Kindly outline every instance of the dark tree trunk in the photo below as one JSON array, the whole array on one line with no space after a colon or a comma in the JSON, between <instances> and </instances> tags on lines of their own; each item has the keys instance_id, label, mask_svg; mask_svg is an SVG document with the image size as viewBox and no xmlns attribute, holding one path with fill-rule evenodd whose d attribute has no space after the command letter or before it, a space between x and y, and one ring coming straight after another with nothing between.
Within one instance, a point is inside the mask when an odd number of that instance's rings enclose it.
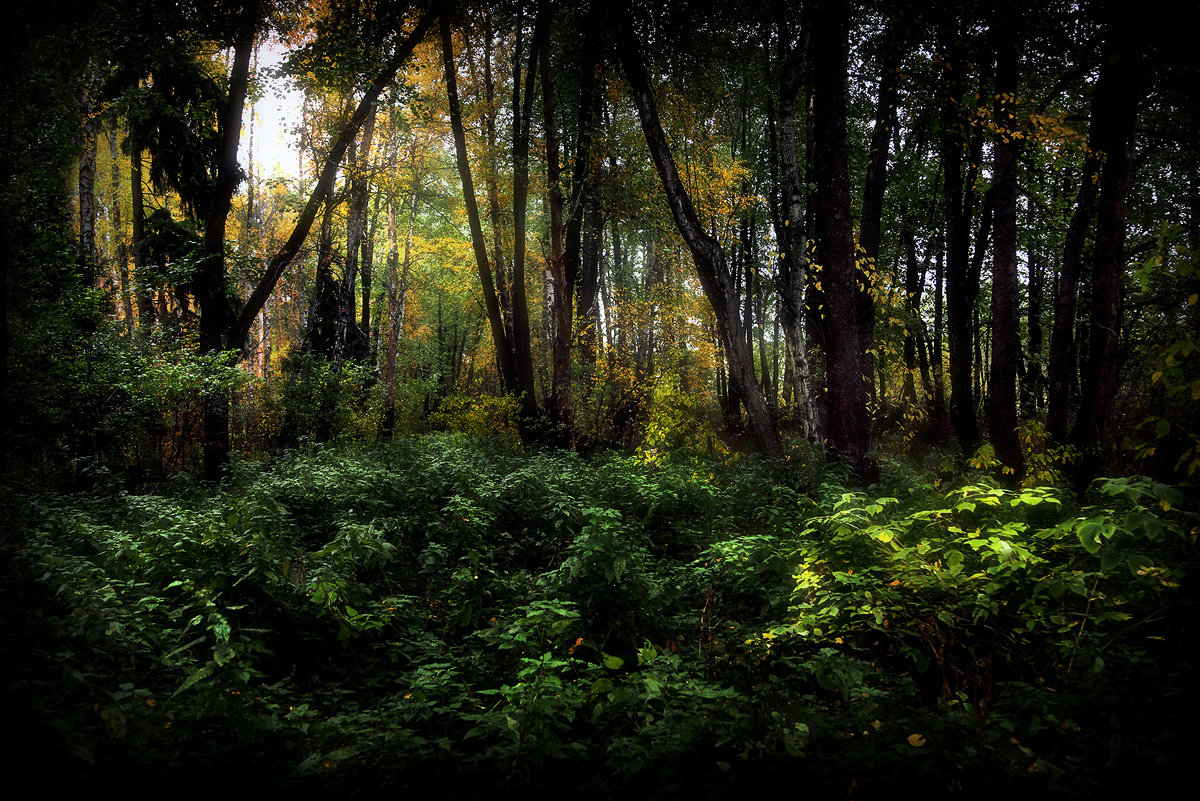
<instances>
[{"instance_id":1,"label":"dark tree trunk","mask_svg":"<svg viewBox=\"0 0 1200 801\"><path fill-rule=\"evenodd\" d=\"M1087 155L1083 166L1076 206L1067 229L1055 300L1054 319L1051 335L1048 369L1047 431L1054 441L1064 445L1067 441L1073 392L1077 385L1077 353L1076 342L1077 306L1085 240L1095 213L1096 190L1102 161L1100 155L1101 142L1097 137L1104 132L1111 103L1110 94L1113 89L1114 71L1104 57L1093 97Z\"/></svg>"},{"instance_id":2,"label":"dark tree trunk","mask_svg":"<svg viewBox=\"0 0 1200 801\"><path fill-rule=\"evenodd\" d=\"M918 341L924 339L924 328L920 316L920 306L929 254L927 249L925 265L919 262L916 253L915 236L911 228L907 228L900 233L905 248L906 270L905 277L906 309L908 313L909 323L906 329L903 355L905 364L904 399L915 408L918 404L915 375L918 368ZM928 364L926 359L922 366L925 379L924 385L928 398Z\"/></svg>"},{"instance_id":3,"label":"dark tree trunk","mask_svg":"<svg viewBox=\"0 0 1200 801\"><path fill-rule=\"evenodd\" d=\"M1101 68L1111 71L1111 83L1106 98L1105 112L1094 137L1105 156L1100 182L1091 290L1091 314L1087 359L1082 369L1081 382L1083 402L1069 439L1084 453L1076 477L1077 487L1085 487L1101 468L1101 453L1117 387L1118 350L1123 298L1124 252L1127 200L1131 177L1134 133L1141 87L1141 53L1136 38L1122 25L1109 28L1115 48Z\"/></svg>"},{"instance_id":4,"label":"dark tree trunk","mask_svg":"<svg viewBox=\"0 0 1200 801\"><path fill-rule=\"evenodd\" d=\"M945 336L944 323L944 252L940 248L936 255L935 264L934 330L932 348L933 380L934 390L932 398L932 414L936 419L944 420L947 415L945 396L944 367L944 355L943 344Z\"/></svg>"},{"instance_id":5,"label":"dark tree trunk","mask_svg":"<svg viewBox=\"0 0 1200 801\"><path fill-rule=\"evenodd\" d=\"M575 297L574 276L570 275L564 245L563 199L560 184L559 152L555 114L555 95L548 47L541 47L539 65L542 83L544 136L545 140L551 249L548 267L552 298L550 318L552 337L552 373L549 412L559 430L555 437L565 444L571 442L574 423L570 389L571 345L574 316L573 302ZM550 14L547 3L543 0L538 14Z\"/></svg>"},{"instance_id":6,"label":"dark tree trunk","mask_svg":"<svg viewBox=\"0 0 1200 801\"><path fill-rule=\"evenodd\" d=\"M96 242L96 231L97 213L95 193L99 121L99 115L95 107L90 86L86 86L81 96L80 109L82 118L81 135L81 152L78 173L79 250L78 259L85 285L95 282L98 270L98 252ZM89 66L88 73L93 72Z\"/></svg>"},{"instance_id":7,"label":"dark tree trunk","mask_svg":"<svg viewBox=\"0 0 1200 801\"><path fill-rule=\"evenodd\" d=\"M873 384L873 357L869 351L874 342L875 306L871 290L879 263L883 206L887 181L889 148L896 122L900 77L900 65L908 40L908 21L905 10L898 4L889 10L874 127L871 139L862 201L859 243L863 251L863 262L859 277L860 286L857 293L859 338L864 348L864 377Z\"/></svg>"},{"instance_id":8,"label":"dark tree trunk","mask_svg":"<svg viewBox=\"0 0 1200 801\"><path fill-rule=\"evenodd\" d=\"M593 364L596 358L599 343L600 321L599 293L603 278L601 258L603 222L599 195L593 192L587 196L587 208L583 219L580 268L577 297L581 354L585 364ZM614 253L619 247L619 243L614 241Z\"/></svg>"},{"instance_id":9,"label":"dark tree trunk","mask_svg":"<svg viewBox=\"0 0 1200 801\"><path fill-rule=\"evenodd\" d=\"M529 181L529 151L533 111L534 88L542 49L547 46L550 6L543 0L539 5L535 19L533 39L530 43L523 92L521 78L522 22L518 19L516 48L512 62L512 96L513 134L512 150L513 178L513 250L511 292L513 313L512 340L514 351L513 363L522 399L524 422L532 421L538 410L530 336L529 317L525 286L524 264L526 239L527 201Z\"/></svg>"},{"instance_id":10,"label":"dark tree trunk","mask_svg":"<svg viewBox=\"0 0 1200 801\"><path fill-rule=\"evenodd\" d=\"M823 268L827 320L826 339L828 434L831 443L850 463L858 477L868 482L874 478L875 466L869 461L870 431L863 377L864 345L860 340L855 255L852 226L846 134L847 10L845 1L818 4L813 10L812 40L816 183L818 195L817 233L818 256Z\"/></svg>"},{"instance_id":11,"label":"dark tree trunk","mask_svg":"<svg viewBox=\"0 0 1200 801\"><path fill-rule=\"evenodd\" d=\"M1042 312L1045 271L1042 259L1035 246L1031 245L1029 256L1029 275L1026 323L1028 334L1028 347L1022 386L1022 405L1025 416L1031 419L1035 419L1043 405L1044 375L1042 369L1043 329L1041 316Z\"/></svg>"},{"instance_id":12,"label":"dark tree trunk","mask_svg":"<svg viewBox=\"0 0 1200 801\"><path fill-rule=\"evenodd\" d=\"M110 159L111 196L112 222L116 244L115 255L120 303L123 316L123 326L127 334L132 333L134 320L132 292L128 262L129 252L122 222L121 187L121 172L119 162L119 148L117 131L114 126L108 134Z\"/></svg>"},{"instance_id":13,"label":"dark tree trunk","mask_svg":"<svg viewBox=\"0 0 1200 801\"><path fill-rule=\"evenodd\" d=\"M604 11L601 5L596 5L588 16L581 49L574 166L571 181L570 207L566 222L564 251L566 278L574 291L581 355L585 364L592 364L596 357L599 326L599 309L597 300L601 276L601 236L603 223L597 186L597 168L593 161L592 142L603 110L604 96L598 88L598 74L601 54L599 34Z\"/></svg>"},{"instance_id":14,"label":"dark tree trunk","mask_svg":"<svg viewBox=\"0 0 1200 801\"><path fill-rule=\"evenodd\" d=\"M361 295L361 327L367 336L371 354L377 353L377 334L379 321L373 318L372 297L374 293L374 258L376 227L383 193L376 192L372 201L372 209L369 215L370 219L364 226L364 236L361 244L360 269L362 278Z\"/></svg>"},{"instance_id":15,"label":"dark tree trunk","mask_svg":"<svg viewBox=\"0 0 1200 801\"><path fill-rule=\"evenodd\" d=\"M502 384L507 392L515 394L520 392L513 361L513 349L501 314L500 301L493 278L476 202L457 88L457 69L454 63L452 36L449 22L444 18L441 23L441 38L451 126L456 152L457 164L478 272L484 296L485 307L495 346L498 370Z\"/></svg>"},{"instance_id":16,"label":"dark tree trunk","mask_svg":"<svg viewBox=\"0 0 1200 801\"><path fill-rule=\"evenodd\" d=\"M689 248L704 292L714 311L721 340L728 357L731 384L746 408L750 432L758 448L765 456L781 459L784 454L778 431L755 376L742 325L733 280L724 250L717 241L703 230L690 198L679 176L659 120L657 106L642 59L639 44L627 16L621 22L620 55L637 109L642 129L667 197L676 226Z\"/></svg>"},{"instance_id":17,"label":"dark tree trunk","mask_svg":"<svg viewBox=\"0 0 1200 801\"><path fill-rule=\"evenodd\" d=\"M950 418L957 438L964 453L969 455L980 442L972 389L972 315L974 296L968 260L970 213L964 194L962 166L965 137L962 110L964 54L959 43L947 46L944 81L946 86L943 109L942 160L944 175L944 199L946 218L946 248L945 278L951 399ZM957 35L952 32L948 32L951 39Z\"/></svg>"},{"instance_id":18,"label":"dark tree trunk","mask_svg":"<svg viewBox=\"0 0 1200 801\"><path fill-rule=\"evenodd\" d=\"M363 308L361 314L361 330L368 335L370 330L370 288L369 267L360 259L367 232L367 216L370 185L368 174L374 132L376 112L373 104L363 125L360 144L351 144L349 203L347 213L347 236L345 288L346 300L350 310L350 321L354 319L354 284L357 279L356 273L361 272Z\"/></svg>"},{"instance_id":19,"label":"dark tree trunk","mask_svg":"<svg viewBox=\"0 0 1200 801\"><path fill-rule=\"evenodd\" d=\"M131 121L129 134L131 199L131 238L135 291L139 327L151 326L155 320L155 310L153 300L153 287L146 269L145 248L145 208L143 178L143 166L137 124Z\"/></svg>"},{"instance_id":20,"label":"dark tree trunk","mask_svg":"<svg viewBox=\"0 0 1200 801\"><path fill-rule=\"evenodd\" d=\"M1017 369L1020 358L1016 225L1018 133L1015 115L1018 76L1018 45L1015 19L1003 19L998 24L996 91L994 118L997 125L993 147L994 163L992 190L994 197L993 239L992 340L987 411L990 437L996 454L1014 484L1023 478L1024 464L1017 431Z\"/></svg>"},{"instance_id":21,"label":"dark tree trunk","mask_svg":"<svg viewBox=\"0 0 1200 801\"><path fill-rule=\"evenodd\" d=\"M230 70L228 93L219 123L221 145L215 185L210 206L204 212L203 259L193 283L194 292L200 309L199 348L202 355L216 355L226 347L225 335L233 321L233 311L226 292L225 233L233 196L241 180L238 156L244 104L247 93L258 11L257 3L250 3L244 10ZM203 400L204 439L203 444L204 477L215 481L221 477L229 458L230 446L229 415L230 396L224 388L206 391Z\"/></svg>"}]
</instances>

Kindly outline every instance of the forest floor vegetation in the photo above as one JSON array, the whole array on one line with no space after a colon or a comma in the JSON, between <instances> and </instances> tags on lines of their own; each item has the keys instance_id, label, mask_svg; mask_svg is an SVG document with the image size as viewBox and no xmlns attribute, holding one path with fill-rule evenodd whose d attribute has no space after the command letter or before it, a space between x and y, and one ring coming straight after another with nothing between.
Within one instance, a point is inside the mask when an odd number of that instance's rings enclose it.
<instances>
[{"instance_id":1,"label":"forest floor vegetation","mask_svg":"<svg viewBox=\"0 0 1200 801\"><path fill-rule=\"evenodd\" d=\"M1008 489L970 469L949 481L911 463L884 463L880 483L858 492L803 447L782 464L745 455L670 454L651 462L639 456L530 451L488 439L438 433L369 447L332 446L261 463L241 460L216 488L183 475L132 491L103 470L83 475L75 492L57 492L12 478L0 490L4 528L0 603L9 763L39 782L144 790L286 791L293 797L371 798L426 791L443 798L495 797L498 790L579 797L721 798L735 792L784 786L820 797L872 798L895 795L1139 797L1187 769L1198 706L1195 678L1197 519L1178 490L1142 477L1101 478L1083 498L1051 486Z\"/></svg>"}]
</instances>

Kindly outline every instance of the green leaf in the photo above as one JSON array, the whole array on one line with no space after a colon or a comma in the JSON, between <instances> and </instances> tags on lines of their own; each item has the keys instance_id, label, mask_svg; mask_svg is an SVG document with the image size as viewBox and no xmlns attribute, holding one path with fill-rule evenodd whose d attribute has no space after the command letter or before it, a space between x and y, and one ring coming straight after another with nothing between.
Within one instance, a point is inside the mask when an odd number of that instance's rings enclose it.
<instances>
[{"instance_id":1,"label":"green leaf","mask_svg":"<svg viewBox=\"0 0 1200 801\"><path fill-rule=\"evenodd\" d=\"M624 661L622 658L605 653L602 654L605 667L614 670L620 669L624 665Z\"/></svg>"},{"instance_id":2,"label":"green leaf","mask_svg":"<svg viewBox=\"0 0 1200 801\"><path fill-rule=\"evenodd\" d=\"M956 574L961 571L965 556L961 551L955 550L951 550L946 555L946 562L949 572Z\"/></svg>"},{"instance_id":3,"label":"green leaf","mask_svg":"<svg viewBox=\"0 0 1200 801\"><path fill-rule=\"evenodd\" d=\"M1102 544L1100 538L1104 531L1105 527L1103 518L1099 517L1095 517L1085 522L1079 526L1078 535L1081 544L1088 553L1095 556L1100 551Z\"/></svg>"},{"instance_id":4,"label":"green leaf","mask_svg":"<svg viewBox=\"0 0 1200 801\"><path fill-rule=\"evenodd\" d=\"M1104 553L1101 559L1101 566L1103 571L1110 572L1120 564L1125 557L1125 554L1119 551L1110 550Z\"/></svg>"},{"instance_id":5,"label":"green leaf","mask_svg":"<svg viewBox=\"0 0 1200 801\"><path fill-rule=\"evenodd\" d=\"M1153 567L1154 563L1147 555L1132 553L1127 556L1127 563L1133 575L1138 576L1143 571Z\"/></svg>"},{"instance_id":6,"label":"green leaf","mask_svg":"<svg viewBox=\"0 0 1200 801\"><path fill-rule=\"evenodd\" d=\"M214 667L210 664L206 664L192 672L184 682L172 693L171 698L176 696L212 674Z\"/></svg>"}]
</instances>

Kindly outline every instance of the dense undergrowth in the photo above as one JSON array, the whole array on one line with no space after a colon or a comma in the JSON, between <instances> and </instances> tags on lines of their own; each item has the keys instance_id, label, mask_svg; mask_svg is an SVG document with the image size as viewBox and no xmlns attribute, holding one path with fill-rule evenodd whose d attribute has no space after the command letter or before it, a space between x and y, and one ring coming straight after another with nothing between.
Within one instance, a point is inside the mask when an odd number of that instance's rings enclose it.
<instances>
[{"instance_id":1,"label":"dense undergrowth","mask_svg":"<svg viewBox=\"0 0 1200 801\"><path fill-rule=\"evenodd\" d=\"M103 472L83 477L81 491L63 494L11 481L4 489L3 662L12 676L4 703L10 763L49 782L151 789L283 790L295 796L392 797L409 790L449 798L512 792L598 797L707 797L781 785L825 797L878 797L895 794L1137 796L1187 766L1187 733L1196 719L1195 665L1185 647L1195 633L1196 521L1177 490L1140 478L1102 479L1082 500L1051 488L1003 490L981 474L947 484L910 466L891 465L870 492L850 492L827 470L797 452L787 466L734 457L648 462L630 457L535 453L460 435L428 435L362 451L338 447L263 463L240 462L218 490L183 476L137 494Z\"/></svg>"}]
</instances>

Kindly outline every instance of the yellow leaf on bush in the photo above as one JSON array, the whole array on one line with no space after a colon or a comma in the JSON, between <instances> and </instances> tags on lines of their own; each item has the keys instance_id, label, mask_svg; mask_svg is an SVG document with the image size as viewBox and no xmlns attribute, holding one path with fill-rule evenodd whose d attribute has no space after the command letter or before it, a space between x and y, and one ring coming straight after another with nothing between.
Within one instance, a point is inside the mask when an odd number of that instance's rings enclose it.
<instances>
[{"instance_id":1,"label":"yellow leaf on bush","mask_svg":"<svg viewBox=\"0 0 1200 801\"><path fill-rule=\"evenodd\" d=\"M926 744L926 740L922 735L914 733L908 736L907 741L912 747L920 747Z\"/></svg>"}]
</instances>

